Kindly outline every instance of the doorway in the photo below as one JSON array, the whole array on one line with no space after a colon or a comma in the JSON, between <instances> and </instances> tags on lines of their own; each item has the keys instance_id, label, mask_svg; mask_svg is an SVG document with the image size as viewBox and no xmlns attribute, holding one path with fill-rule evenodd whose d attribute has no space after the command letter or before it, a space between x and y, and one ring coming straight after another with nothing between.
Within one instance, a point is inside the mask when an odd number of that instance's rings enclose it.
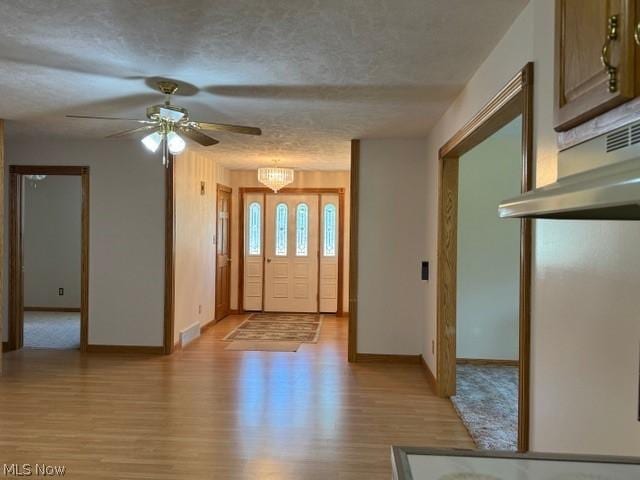
<instances>
[{"instance_id":1,"label":"doorway","mask_svg":"<svg viewBox=\"0 0 640 480\"><path fill-rule=\"evenodd\" d=\"M232 189L223 185L217 184L216 211L216 259L215 320L217 321L222 319L229 315L231 310L230 305L231 267L230 248L230 222Z\"/></svg>"},{"instance_id":2,"label":"doorway","mask_svg":"<svg viewBox=\"0 0 640 480\"><path fill-rule=\"evenodd\" d=\"M533 144L533 64L529 63L520 71L464 126L440 149L440 191L438 232L437 319L436 353L437 365L436 385L438 394L443 397L451 397L457 394L458 324L458 241L460 158L520 116L519 189L521 193L530 190L532 185L531 161ZM530 313L531 237L531 222L527 219L518 221L517 252L517 267L516 290L510 294L517 297L514 315L517 316L517 450L524 453L529 447L529 391ZM497 217L497 203L494 212Z\"/></svg>"},{"instance_id":3,"label":"doorway","mask_svg":"<svg viewBox=\"0 0 640 480\"><path fill-rule=\"evenodd\" d=\"M86 352L88 339L88 260L89 222L89 167L45 166L15 166L10 166L9 219L9 340L8 351L25 347L42 348L77 348Z\"/></svg>"},{"instance_id":4,"label":"doorway","mask_svg":"<svg viewBox=\"0 0 640 480\"><path fill-rule=\"evenodd\" d=\"M242 188L240 192L240 238L239 305L241 311L255 311L298 313L325 313L342 315L344 189L284 189L276 194L265 188Z\"/></svg>"}]
</instances>

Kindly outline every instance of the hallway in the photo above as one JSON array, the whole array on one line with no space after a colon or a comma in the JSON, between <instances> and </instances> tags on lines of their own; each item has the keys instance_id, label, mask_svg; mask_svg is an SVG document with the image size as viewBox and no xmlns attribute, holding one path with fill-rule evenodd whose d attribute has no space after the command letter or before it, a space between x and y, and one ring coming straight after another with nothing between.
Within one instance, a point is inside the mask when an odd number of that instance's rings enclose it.
<instances>
[{"instance_id":1,"label":"hallway","mask_svg":"<svg viewBox=\"0 0 640 480\"><path fill-rule=\"evenodd\" d=\"M326 317L318 344L304 344L297 353L243 352L223 350L227 344L222 339L246 317L231 316L204 332L203 336L184 350L169 356L79 353L74 351L23 350L4 355L4 375L0 384L0 462L66 464L68 478L172 479L181 478L306 479L388 479L390 475L389 445L443 446L473 448L473 443L448 400L437 398L431 391L420 365L366 364L351 365L346 362L347 319Z\"/></svg>"}]
</instances>

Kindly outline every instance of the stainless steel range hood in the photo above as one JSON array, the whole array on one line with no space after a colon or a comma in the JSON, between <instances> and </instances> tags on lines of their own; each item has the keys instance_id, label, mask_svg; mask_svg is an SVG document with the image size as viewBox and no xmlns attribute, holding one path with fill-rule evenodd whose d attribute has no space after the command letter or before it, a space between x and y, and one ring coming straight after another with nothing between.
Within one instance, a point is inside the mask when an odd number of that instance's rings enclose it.
<instances>
[{"instance_id":1,"label":"stainless steel range hood","mask_svg":"<svg viewBox=\"0 0 640 480\"><path fill-rule=\"evenodd\" d=\"M640 220L640 122L628 125L559 153L558 173L560 177L556 183L530 191L520 196L503 201L499 206L499 216L503 218L538 218L561 219L618 220Z\"/></svg>"}]
</instances>

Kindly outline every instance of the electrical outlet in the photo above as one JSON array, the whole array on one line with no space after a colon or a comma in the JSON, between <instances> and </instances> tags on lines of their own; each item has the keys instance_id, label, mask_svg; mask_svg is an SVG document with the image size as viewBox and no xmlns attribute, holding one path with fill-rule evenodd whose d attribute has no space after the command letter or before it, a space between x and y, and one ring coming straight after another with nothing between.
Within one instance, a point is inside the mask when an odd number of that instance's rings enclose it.
<instances>
[{"instance_id":1,"label":"electrical outlet","mask_svg":"<svg viewBox=\"0 0 640 480\"><path fill-rule=\"evenodd\" d=\"M432 340L432 354L435 355L435 340Z\"/></svg>"},{"instance_id":2,"label":"electrical outlet","mask_svg":"<svg viewBox=\"0 0 640 480\"><path fill-rule=\"evenodd\" d=\"M64 287L63 289L62 287L58 289L58 294L59 296L63 296L64 294Z\"/></svg>"}]
</instances>

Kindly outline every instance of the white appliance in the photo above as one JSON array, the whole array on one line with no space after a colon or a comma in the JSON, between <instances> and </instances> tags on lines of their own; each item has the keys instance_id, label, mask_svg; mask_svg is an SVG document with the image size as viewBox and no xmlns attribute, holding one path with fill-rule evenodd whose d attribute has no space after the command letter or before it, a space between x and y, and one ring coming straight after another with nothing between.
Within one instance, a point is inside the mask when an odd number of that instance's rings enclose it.
<instances>
[{"instance_id":1,"label":"white appliance","mask_svg":"<svg viewBox=\"0 0 640 480\"><path fill-rule=\"evenodd\" d=\"M640 220L640 120L558 153L558 180L554 183L525 193L520 196L505 200L499 206L499 216L503 218L540 218L563 219L620 220Z\"/></svg>"}]
</instances>

